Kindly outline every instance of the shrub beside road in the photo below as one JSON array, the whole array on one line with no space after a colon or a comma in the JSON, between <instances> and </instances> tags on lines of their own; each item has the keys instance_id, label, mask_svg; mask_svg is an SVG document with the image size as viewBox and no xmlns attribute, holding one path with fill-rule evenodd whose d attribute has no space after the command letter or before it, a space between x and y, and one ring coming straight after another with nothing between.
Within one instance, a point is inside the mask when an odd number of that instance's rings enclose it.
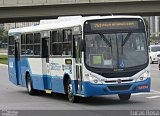
<instances>
[{"instance_id":1,"label":"shrub beside road","mask_svg":"<svg viewBox=\"0 0 160 116\"><path fill-rule=\"evenodd\" d=\"M8 64L8 56L6 55L0 55L0 64Z\"/></svg>"}]
</instances>

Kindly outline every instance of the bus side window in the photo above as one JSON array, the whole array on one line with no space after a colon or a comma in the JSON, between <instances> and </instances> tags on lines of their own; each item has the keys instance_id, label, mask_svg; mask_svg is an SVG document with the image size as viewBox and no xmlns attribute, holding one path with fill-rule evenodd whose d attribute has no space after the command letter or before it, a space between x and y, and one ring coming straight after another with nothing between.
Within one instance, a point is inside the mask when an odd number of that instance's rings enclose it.
<instances>
[{"instance_id":1,"label":"bus side window","mask_svg":"<svg viewBox=\"0 0 160 116\"><path fill-rule=\"evenodd\" d=\"M26 37L26 50L25 54L28 55L33 55L33 34L27 34Z\"/></svg>"},{"instance_id":2,"label":"bus side window","mask_svg":"<svg viewBox=\"0 0 160 116\"><path fill-rule=\"evenodd\" d=\"M10 55L14 55L14 36L9 36L9 43L8 48L9 46L8 50L9 48L8 53Z\"/></svg>"},{"instance_id":3,"label":"bus side window","mask_svg":"<svg viewBox=\"0 0 160 116\"><path fill-rule=\"evenodd\" d=\"M69 30L64 30L63 33L64 33L63 36L63 41L65 42L72 41L72 31L68 29Z\"/></svg>"},{"instance_id":4,"label":"bus side window","mask_svg":"<svg viewBox=\"0 0 160 116\"><path fill-rule=\"evenodd\" d=\"M34 55L40 55L40 33L35 33L34 36Z\"/></svg>"},{"instance_id":5,"label":"bus side window","mask_svg":"<svg viewBox=\"0 0 160 116\"><path fill-rule=\"evenodd\" d=\"M50 44L51 48L50 51L51 53L49 54L54 55L62 55L62 33L59 31L52 31L51 34L51 46Z\"/></svg>"},{"instance_id":6,"label":"bus side window","mask_svg":"<svg viewBox=\"0 0 160 116\"><path fill-rule=\"evenodd\" d=\"M26 49L26 44L25 46L26 42L26 38L24 37L26 37L24 33L22 36L21 34L21 55L25 55Z\"/></svg>"},{"instance_id":7,"label":"bus side window","mask_svg":"<svg viewBox=\"0 0 160 116\"><path fill-rule=\"evenodd\" d=\"M63 53L62 51L62 55L65 55L63 56L67 55L71 56L72 54L72 34L71 30L67 29L69 30L64 30L63 32L63 36L62 49Z\"/></svg>"},{"instance_id":8,"label":"bus side window","mask_svg":"<svg viewBox=\"0 0 160 116\"><path fill-rule=\"evenodd\" d=\"M63 50L62 55L67 55L71 56L72 54L72 43L63 43Z\"/></svg>"}]
</instances>

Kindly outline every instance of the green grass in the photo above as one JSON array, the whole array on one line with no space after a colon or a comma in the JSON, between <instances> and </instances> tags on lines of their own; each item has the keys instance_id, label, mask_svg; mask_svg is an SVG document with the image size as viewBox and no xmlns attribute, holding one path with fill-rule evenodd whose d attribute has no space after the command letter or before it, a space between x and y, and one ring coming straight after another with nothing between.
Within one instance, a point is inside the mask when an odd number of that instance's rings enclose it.
<instances>
[{"instance_id":1,"label":"green grass","mask_svg":"<svg viewBox=\"0 0 160 116\"><path fill-rule=\"evenodd\" d=\"M0 64L8 64L8 56L6 55L0 55Z\"/></svg>"},{"instance_id":2,"label":"green grass","mask_svg":"<svg viewBox=\"0 0 160 116\"><path fill-rule=\"evenodd\" d=\"M7 50L4 48L0 48L0 50Z\"/></svg>"}]
</instances>

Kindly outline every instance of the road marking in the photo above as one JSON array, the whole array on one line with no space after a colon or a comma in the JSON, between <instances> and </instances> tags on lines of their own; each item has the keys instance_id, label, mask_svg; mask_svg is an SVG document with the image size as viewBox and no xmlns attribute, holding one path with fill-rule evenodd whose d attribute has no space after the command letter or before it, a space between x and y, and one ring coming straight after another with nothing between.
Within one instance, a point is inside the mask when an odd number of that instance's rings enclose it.
<instances>
[{"instance_id":1,"label":"road marking","mask_svg":"<svg viewBox=\"0 0 160 116\"><path fill-rule=\"evenodd\" d=\"M144 95L148 95L152 94L152 95L156 94L160 94L160 93L133 93L132 96Z\"/></svg>"},{"instance_id":2,"label":"road marking","mask_svg":"<svg viewBox=\"0 0 160 116\"><path fill-rule=\"evenodd\" d=\"M160 95L160 91L155 90L151 90L151 92L159 93Z\"/></svg>"},{"instance_id":3,"label":"road marking","mask_svg":"<svg viewBox=\"0 0 160 116\"><path fill-rule=\"evenodd\" d=\"M160 95L156 96L145 97L149 99L160 98Z\"/></svg>"},{"instance_id":4,"label":"road marking","mask_svg":"<svg viewBox=\"0 0 160 116\"><path fill-rule=\"evenodd\" d=\"M131 94L134 96L141 95L153 95L160 94L160 91L152 90L150 91L152 92L144 93L135 93Z\"/></svg>"},{"instance_id":5,"label":"road marking","mask_svg":"<svg viewBox=\"0 0 160 116\"><path fill-rule=\"evenodd\" d=\"M159 69L152 69L151 72L154 71L158 71L159 73Z\"/></svg>"}]
</instances>

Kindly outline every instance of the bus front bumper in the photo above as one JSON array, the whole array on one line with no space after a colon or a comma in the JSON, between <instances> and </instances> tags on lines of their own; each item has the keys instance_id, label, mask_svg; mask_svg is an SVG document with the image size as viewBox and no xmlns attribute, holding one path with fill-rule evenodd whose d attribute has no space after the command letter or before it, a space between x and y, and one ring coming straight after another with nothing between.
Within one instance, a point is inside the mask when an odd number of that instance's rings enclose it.
<instances>
[{"instance_id":1,"label":"bus front bumper","mask_svg":"<svg viewBox=\"0 0 160 116\"><path fill-rule=\"evenodd\" d=\"M84 87L84 96L86 97L100 95L118 94L127 94L131 93L146 92L150 92L150 86L151 80L149 77L147 80L139 82L136 82L124 84L93 84L89 82L85 82L83 83Z\"/></svg>"}]
</instances>

